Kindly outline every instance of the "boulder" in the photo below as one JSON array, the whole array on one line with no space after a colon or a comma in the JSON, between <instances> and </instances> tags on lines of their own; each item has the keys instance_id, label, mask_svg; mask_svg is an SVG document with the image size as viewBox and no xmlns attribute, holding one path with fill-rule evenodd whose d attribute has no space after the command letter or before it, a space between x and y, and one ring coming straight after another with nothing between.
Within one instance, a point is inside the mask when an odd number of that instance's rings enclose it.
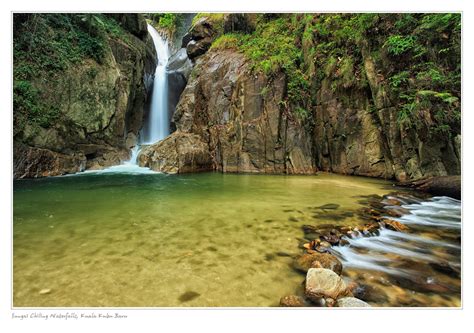
<instances>
[{"instance_id":1,"label":"boulder","mask_svg":"<svg viewBox=\"0 0 474 333\"><path fill-rule=\"evenodd\" d=\"M142 149L138 157L138 162L140 166L149 168L155 171L167 173L183 173L207 171L212 170L212 162L208 147L206 143L202 141L198 135L189 133L184 133L177 131L166 138L152 145L147 146Z\"/></svg>"},{"instance_id":2,"label":"boulder","mask_svg":"<svg viewBox=\"0 0 474 333\"><path fill-rule=\"evenodd\" d=\"M299 256L294 260L293 265L294 269L306 273L311 268L324 268L329 269L333 271L339 275L342 273L342 264L339 259L335 256L329 253L318 253L316 252L311 254L307 253Z\"/></svg>"},{"instance_id":3,"label":"boulder","mask_svg":"<svg viewBox=\"0 0 474 333\"><path fill-rule=\"evenodd\" d=\"M389 300L388 296L385 292L384 289L371 284L372 285L366 284L358 284L352 291L353 296L360 300L367 302L372 302L381 304L382 303L387 303Z\"/></svg>"},{"instance_id":4,"label":"boulder","mask_svg":"<svg viewBox=\"0 0 474 333\"><path fill-rule=\"evenodd\" d=\"M305 294L311 301L319 302L321 298L330 298L335 300L342 296L346 296L348 292L347 287L343 279L337 274L330 269L320 268L310 268L307 273L306 277Z\"/></svg>"},{"instance_id":5,"label":"boulder","mask_svg":"<svg viewBox=\"0 0 474 333\"><path fill-rule=\"evenodd\" d=\"M369 304L361 300L354 297L345 297L338 299L336 303L338 308L339 307L371 307Z\"/></svg>"},{"instance_id":6,"label":"boulder","mask_svg":"<svg viewBox=\"0 0 474 333\"><path fill-rule=\"evenodd\" d=\"M192 26L188 34L183 37L183 45L186 40L186 50L189 58L193 59L205 53L210 47L215 38L218 36L218 27L213 26L218 23L212 21L209 17L202 17Z\"/></svg>"}]
</instances>

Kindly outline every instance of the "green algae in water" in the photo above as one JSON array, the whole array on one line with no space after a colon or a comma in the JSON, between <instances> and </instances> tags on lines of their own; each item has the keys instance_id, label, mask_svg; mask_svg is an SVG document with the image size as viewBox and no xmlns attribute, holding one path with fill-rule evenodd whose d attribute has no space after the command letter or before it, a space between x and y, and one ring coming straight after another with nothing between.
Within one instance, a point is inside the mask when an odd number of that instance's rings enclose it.
<instances>
[{"instance_id":1,"label":"green algae in water","mask_svg":"<svg viewBox=\"0 0 474 333\"><path fill-rule=\"evenodd\" d=\"M386 182L380 180L324 174L317 176L238 175L210 173L172 176L158 174L133 175L121 174L90 174L34 180L14 181L14 226L13 231L14 259L14 306L82 307L109 306L139 307L188 306L275 306L283 295L296 293L305 277L291 269L292 255L300 253L298 246L302 225L319 223L356 224L360 222L349 214L345 220L332 221L321 216L317 220L313 217L316 208L331 204L334 212L352 211L360 207L357 196L389 193L391 189ZM51 289L49 294L39 294L43 289Z\"/></svg>"}]
</instances>

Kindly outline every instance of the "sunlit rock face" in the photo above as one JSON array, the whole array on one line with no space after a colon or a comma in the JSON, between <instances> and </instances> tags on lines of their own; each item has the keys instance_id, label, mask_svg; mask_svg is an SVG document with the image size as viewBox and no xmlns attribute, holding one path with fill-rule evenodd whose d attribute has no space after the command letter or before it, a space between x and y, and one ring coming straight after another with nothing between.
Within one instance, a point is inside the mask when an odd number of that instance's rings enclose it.
<instances>
[{"instance_id":1,"label":"sunlit rock face","mask_svg":"<svg viewBox=\"0 0 474 333\"><path fill-rule=\"evenodd\" d=\"M207 143L213 162L213 169L224 172L240 172L306 174L316 172L311 157L311 139L298 119L293 118L281 104L285 93L285 78L283 74L271 80L263 75L251 75L248 62L242 54L229 50L211 51L197 59L193 72L176 108L173 120L178 131L197 134Z\"/></svg>"}]
</instances>

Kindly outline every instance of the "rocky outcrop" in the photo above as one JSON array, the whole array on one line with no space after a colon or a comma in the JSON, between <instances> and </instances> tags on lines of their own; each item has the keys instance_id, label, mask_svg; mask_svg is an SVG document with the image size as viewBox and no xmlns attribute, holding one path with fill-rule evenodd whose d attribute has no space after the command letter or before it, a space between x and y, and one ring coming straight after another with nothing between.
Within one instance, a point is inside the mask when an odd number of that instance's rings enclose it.
<instances>
[{"instance_id":1,"label":"rocky outcrop","mask_svg":"<svg viewBox=\"0 0 474 333\"><path fill-rule=\"evenodd\" d=\"M80 171L85 167L86 159L82 153L68 154L62 154L46 149L31 147L21 144L17 144L14 148L14 163L13 167L14 173L14 178L18 179L25 178L34 178L61 175L67 173L74 173Z\"/></svg>"},{"instance_id":2,"label":"rocky outcrop","mask_svg":"<svg viewBox=\"0 0 474 333\"><path fill-rule=\"evenodd\" d=\"M212 162L207 144L202 141L201 137L195 134L178 132L174 132L173 134L155 144L142 148L138 160L139 165L143 167L147 167L155 171L174 174L175 173L182 173L206 171L212 170Z\"/></svg>"},{"instance_id":3,"label":"rocky outcrop","mask_svg":"<svg viewBox=\"0 0 474 333\"><path fill-rule=\"evenodd\" d=\"M410 187L420 191L427 192L433 195L443 196L447 196L452 197L457 199L461 199L461 176L442 176L438 177L432 177L412 182L404 183L399 183L398 185Z\"/></svg>"},{"instance_id":4,"label":"rocky outcrop","mask_svg":"<svg viewBox=\"0 0 474 333\"><path fill-rule=\"evenodd\" d=\"M148 37L145 20L138 14L113 14L112 16L125 28L124 36L107 35L103 56L99 61L86 58L61 73L47 80L42 77L33 78L32 84L40 93L45 104L58 110L58 118L52 125L45 127L29 124L14 138L16 168L13 173L19 177L43 176L44 163L36 164L29 158L38 158L39 154L46 156L54 155L57 160L68 161L68 163L56 163L52 174L61 174L91 168L95 169L117 164L129 158L129 148L136 144L136 138L142 125L144 107L147 95L147 87L144 78L153 74L155 58L152 44ZM25 151L22 144L30 147L26 156L18 155ZM24 172L23 165L28 165L28 172Z\"/></svg>"},{"instance_id":5,"label":"rocky outcrop","mask_svg":"<svg viewBox=\"0 0 474 333\"><path fill-rule=\"evenodd\" d=\"M319 102L315 109L314 148L316 156L316 164L321 170L352 175L358 175L401 180L417 179L429 176L437 176L460 173L460 160L455 152L455 143L446 137L440 136L435 139L421 136L416 130L402 125L397 121L398 109L387 104L386 97L381 98L377 82L373 83L372 94L368 95L363 91L347 89L339 90L333 90L332 80L323 80L322 85L317 95ZM373 100L378 100L378 111L373 111ZM372 70L366 69L369 76Z\"/></svg>"},{"instance_id":6,"label":"rocky outcrop","mask_svg":"<svg viewBox=\"0 0 474 333\"><path fill-rule=\"evenodd\" d=\"M315 127L313 133L313 143L317 167L322 170L344 174L394 179L403 181L435 176L455 175L460 174L461 169L459 149L460 135L453 136L432 132L435 117L428 112L420 113L421 124L419 128L399 122L400 107L396 104L394 95L383 72L394 66L387 57L376 62L370 49L370 40L361 38L358 43L361 55L361 70L357 71L350 61L341 56L326 68L325 78L318 82L313 81L316 91L317 103L314 108ZM352 66L346 66L343 74L341 69L346 60ZM308 43L305 54L316 44ZM314 69L314 64L309 63L308 67ZM367 82L365 86L361 82L364 78ZM308 56L308 63L312 60Z\"/></svg>"},{"instance_id":7,"label":"rocky outcrop","mask_svg":"<svg viewBox=\"0 0 474 333\"><path fill-rule=\"evenodd\" d=\"M251 73L248 62L243 55L235 51L227 50L211 51L197 60L195 67L174 114L173 121L179 131L198 134L208 145L213 162L213 169L224 172L276 173L301 174L309 174L315 171L311 156L311 141L299 121L291 117L281 103L285 94L285 76L282 74L270 80L263 75L255 75Z\"/></svg>"},{"instance_id":8,"label":"rocky outcrop","mask_svg":"<svg viewBox=\"0 0 474 333\"><path fill-rule=\"evenodd\" d=\"M183 37L183 41L187 42L182 46L185 47L188 55L191 60L205 53L210 47L213 41L219 34L218 27L214 24L206 17L202 17L195 22L191 28L188 34Z\"/></svg>"},{"instance_id":9,"label":"rocky outcrop","mask_svg":"<svg viewBox=\"0 0 474 333\"><path fill-rule=\"evenodd\" d=\"M168 111L169 115L168 119L172 119L174 112L179 101L181 95L186 85L191 72L193 67L192 61L188 58L185 47L181 49L171 56L167 65L168 87ZM171 128L172 131L176 130L173 122Z\"/></svg>"}]
</instances>

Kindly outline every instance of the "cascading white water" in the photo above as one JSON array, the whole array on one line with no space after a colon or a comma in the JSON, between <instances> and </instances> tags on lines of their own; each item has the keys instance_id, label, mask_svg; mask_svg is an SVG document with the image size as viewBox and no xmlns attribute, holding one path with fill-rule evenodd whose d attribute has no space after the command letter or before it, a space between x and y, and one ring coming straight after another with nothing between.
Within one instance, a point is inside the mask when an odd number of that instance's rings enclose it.
<instances>
[{"instance_id":1,"label":"cascading white water","mask_svg":"<svg viewBox=\"0 0 474 333\"><path fill-rule=\"evenodd\" d=\"M431 238L427 233L426 228L436 228L437 232L443 231L449 234L449 230L454 235L460 234L461 222L461 201L447 197L434 197L430 200L407 203L400 206L410 212L398 218L388 217L410 227L411 233L403 233L381 228L379 236L371 237L361 237L353 239L344 238L351 244L349 246L333 247L332 252L342 260L344 267L382 272L395 276L417 276L415 272L394 267L394 263L399 262L404 258L414 261L433 263L445 261L454 267L460 268L459 255L461 248L459 244L450 237L445 239Z\"/></svg>"},{"instance_id":2,"label":"cascading white water","mask_svg":"<svg viewBox=\"0 0 474 333\"><path fill-rule=\"evenodd\" d=\"M148 24L148 31L152 37L157 54L158 60L153 83L153 89L151 97L151 104L148 122L144 131L145 135L144 142L149 143L154 143L164 138L169 134L168 99L168 85L166 71L166 66L168 62L169 54L169 49L167 41L159 35L155 28Z\"/></svg>"},{"instance_id":3,"label":"cascading white water","mask_svg":"<svg viewBox=\"0 0 474 333\"><path fill-rule=\"evenodd\" d=\"M169 57L169 48L166 39L162 38L156 30L152 26L148 24L148 31L152 37L157 55L157 66L155 72L148 120L143 129L143 137L137 145L132 150L132 154L130 160L123 163L124 164L114 166L101 170L85 171L89 173L131 173L135 174L148 173L156 173L148 168L139 167L137 161L140 149L140 143L151 144L163 139L169 135L168 98L168 86L166 68Z\"/></svg>"}]
</instances>

